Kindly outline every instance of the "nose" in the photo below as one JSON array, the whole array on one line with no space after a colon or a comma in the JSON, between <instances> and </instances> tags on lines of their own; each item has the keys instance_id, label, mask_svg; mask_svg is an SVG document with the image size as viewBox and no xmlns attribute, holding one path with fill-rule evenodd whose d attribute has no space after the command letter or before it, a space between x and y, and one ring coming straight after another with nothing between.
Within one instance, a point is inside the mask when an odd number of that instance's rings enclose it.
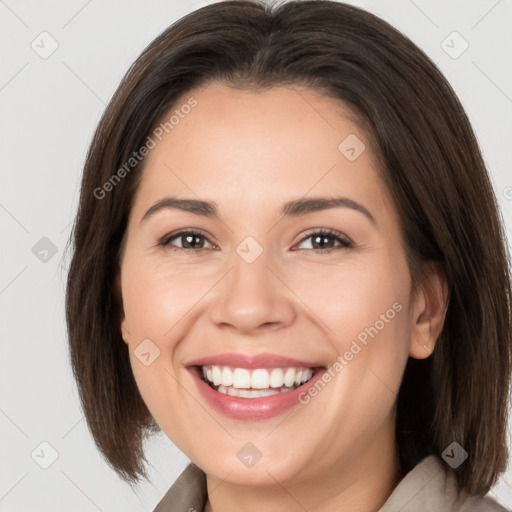
<instances>
[{"instance_id":1,"label":"nose","mask_svg":"<svg viewBox=\"0 0 512 512\"><path fill-rule=\"evenodd\" d=\"M238 333L247 333L265 330L276 330L292 323L296 315L293 299L294 295L287 287L279 273L272 266L264 251L254 262L248 263L237 255L234 257L232 269L219 284L215 301L210 310L211 319L218 327L235 329Z\"/></svg>"}]
</instances>

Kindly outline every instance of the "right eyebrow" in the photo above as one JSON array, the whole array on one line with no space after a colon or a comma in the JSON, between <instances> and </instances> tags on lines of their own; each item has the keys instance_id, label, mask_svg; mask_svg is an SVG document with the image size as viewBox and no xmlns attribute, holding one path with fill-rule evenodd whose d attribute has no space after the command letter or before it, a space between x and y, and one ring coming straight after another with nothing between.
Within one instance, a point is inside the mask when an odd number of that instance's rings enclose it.
<instances>
[{"instance_id":1,"label":"right eyebrow","mask_svg":"<svg viewBox=\"0 0 512 512\"><path fill-rule=\"evenodd\" d=\"M215 203L208 201L193 199L181 199L174 197L167 197L158 201L148 209L141 219L141 223L146 220L157 212L164 209L177 209L212 218L219 218Z\"/></svg>"}]
</instances>

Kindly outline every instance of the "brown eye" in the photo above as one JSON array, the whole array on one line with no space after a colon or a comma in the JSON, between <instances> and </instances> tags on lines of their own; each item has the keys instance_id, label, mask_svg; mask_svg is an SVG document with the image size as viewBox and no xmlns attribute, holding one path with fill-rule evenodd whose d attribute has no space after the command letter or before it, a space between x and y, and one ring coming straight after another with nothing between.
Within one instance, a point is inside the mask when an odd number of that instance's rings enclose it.
<instances>
[{"instance_id":1,"label":"brown eye","mask_svg":"<svg viewBox=\"0 0 512 512\"><path fill-rule=\"evenodd\" d=\"M340 233L333 231L328 231L320 230L322 231L313 232L304 237L301 241L298 247L300 249L310 249L322 252L327 252L333 249L339 249L353 247L353 243L347 239ZM307 245L304 247L300 247L300 245Z\"/></svg>"},{"instance_id":2,"label":"brown eye","mask_svg":"<svg viewBox=\"0 0 512 512\"><path fill-rule=\"evenodd\" d=\"M333 236L327 235L315 235L311 237L312 243L311 241L312 246L314 249L323 248L331 248L335 246L336 241Z\"/></svg>"},{"instance_id":3,"label":"brown eye","mask_svg":"<svg viewBox=\"0 0 512 512\"><path fill-rule=\"evenodd\" d=\"M177 238L182 240L182 248L192 249L203 248L204 244L204 238L200 235L188 234L186 235L181 235Z\"/></svg>"},{"instance_id":4,"label":"brown eye","mask_svg":"<svg viewBox=\"0 0 512 512\"><path fill-rule=\"evenodd\" d=\"M182 232L174 234L163 239L160 243L162 246L180 250L202 250L212 248L212 244L207 240L205 236L199 233L190 231L182 231ZM207 246L208 243L210 247Z\"/></svg>"}]
</instances>

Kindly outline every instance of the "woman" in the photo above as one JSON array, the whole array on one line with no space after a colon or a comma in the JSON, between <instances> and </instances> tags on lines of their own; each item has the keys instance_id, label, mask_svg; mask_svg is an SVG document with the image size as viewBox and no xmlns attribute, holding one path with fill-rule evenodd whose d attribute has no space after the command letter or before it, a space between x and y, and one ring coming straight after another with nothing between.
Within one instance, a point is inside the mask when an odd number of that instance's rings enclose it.
<instances>
[{"instance_id":1,"label":"woman","mask_svg":"<svg viewBox=\"0 0 512 512\"><path fill-rule=\"evenodd\" d=\"M158 505L156 511L304 510L369 511L507 510L485 495L505 469L507 404L511 373L511 287L504 232L489 178L467 116L446 80L420 49L387 23L356 7L324 0L285 3L272 7L252 1L219 2L186 15L153 41L129 70L100 122L86 159L78 213L72 235L73 257L69 271L66 303L71 359L88 425L101 452L121 477L131 484L145 476L143 438L161 429L192 462Z\"/></svg>"}]
</instances>

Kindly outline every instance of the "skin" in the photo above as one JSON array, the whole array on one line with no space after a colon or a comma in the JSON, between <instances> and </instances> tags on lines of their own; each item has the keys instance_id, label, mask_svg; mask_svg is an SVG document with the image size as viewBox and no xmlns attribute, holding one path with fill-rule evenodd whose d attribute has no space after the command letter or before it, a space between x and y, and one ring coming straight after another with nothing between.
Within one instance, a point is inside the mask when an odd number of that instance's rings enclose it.
<instances>
[{"instance_id":1,"label":"skin","mask_svg":"<svg viewBox=\"0 0 512 512\"><path fill-rule=\"evenodd\" d=\"M378 174L378 161L365 134L342 103L305 88L280 86L260 92L233 89L215 82L185 95L179 105L192 95L199 104L150 151L130 215L117 284L124 304L121 327L140 394L163 431L206 475L209 496L206 511L376 511L385 502L401 477L395 441L396 398L408 357L429 357L442 327L446 305L446 286L441 273L432 266L427 287L421 287L413 294L399 219L386 187ZM258 353L268 352L314 362L329 367L365 327L373 325L396 302L403 307L315 398L271 419L256 421L235 420L218 413L204 401L185 365L194 359L226 352ZM346 197L366 207L375 219L375 225L360 212L343 206L298 216L280 218L283 203L304 197ZM215 201L220 220L174 209L163 209L141 222L146 211L161 198L168 196ZM164 236L184 229L201 230L198 248L179 249L186 240L175 238L166 248L157 244ZM312 243L316 227L336 230L355 244L347 248L331 236L327 239L331 252ZM367 149L354 161L349 161L337 147L351 133L365 143ZM160 356L149 366L142 365L133 352L147 337L160 349ZM238 244L251 235L264 250L254 262L248 263L235 252ZM249 469L235 455L249 441L264 455Z\"/></svg>"}]
</instances>

